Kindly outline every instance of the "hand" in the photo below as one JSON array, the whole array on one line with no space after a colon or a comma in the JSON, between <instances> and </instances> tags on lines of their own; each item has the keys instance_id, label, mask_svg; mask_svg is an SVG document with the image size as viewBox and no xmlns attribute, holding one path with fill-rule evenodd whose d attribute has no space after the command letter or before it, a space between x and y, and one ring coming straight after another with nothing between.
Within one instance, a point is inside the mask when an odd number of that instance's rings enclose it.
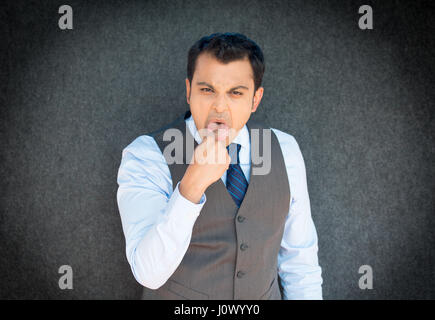
<instances>
[{"instance_id":1,"label":"hand","mask_svg":"<svg viewBox=\"0 0 435 320\"><path fill-rule=\"evenodd\" d=\"M180 183L179 188L180 193L187 199L195 203L199 203L202 195L209 186L216 181L221 178L225 171L228 170L231 159L226 148L225 139L218 135L211 134L203 138L202 143L197 146L195 150L190 163Z\"/></svg>"}]
</instances>

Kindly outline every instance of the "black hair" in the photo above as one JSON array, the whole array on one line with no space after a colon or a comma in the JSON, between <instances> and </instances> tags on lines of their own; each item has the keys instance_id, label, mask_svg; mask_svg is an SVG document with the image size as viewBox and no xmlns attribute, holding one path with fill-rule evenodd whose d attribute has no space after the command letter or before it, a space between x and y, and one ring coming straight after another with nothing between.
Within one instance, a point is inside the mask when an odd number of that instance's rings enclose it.
<instances>
[{"instance_id":1,"label":"black hair","mask_svg":"<svg viewBox=\"0 0 435 320\"><path fill-rule=\"evenodd\" d=\"M253 41L242 34L238 33L215 33L203 37L199 40L190 48L188 53L187 76L191 84L196 65L197 58L201 53L206 52L212 54L219 61L223 63L228 63L237 60L241 60L248 57L253 71L254 81L254 93L261 85L265 67L264 57L261 48Z\"/></svg>"}]
</instances>

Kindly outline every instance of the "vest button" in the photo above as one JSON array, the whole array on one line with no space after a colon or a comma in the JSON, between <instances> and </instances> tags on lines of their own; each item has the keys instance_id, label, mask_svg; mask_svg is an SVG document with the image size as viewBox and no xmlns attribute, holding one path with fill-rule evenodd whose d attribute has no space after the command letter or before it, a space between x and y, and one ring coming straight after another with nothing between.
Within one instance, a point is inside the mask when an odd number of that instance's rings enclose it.
<instances>
[{"instance_id":1,"label":"vest button","mask_svg":"<svg viewBox=\"0 0 435 320\"><path fill-rule=\"evenodd\" d=\"M241 278L246 274L242 271L238 271L237 273L237 277L240 278Z\"/></svg>"},{"instance_id":2,"label":"vest button","mask_svg":"<svg viewBox=\"0 0 435 320\"><path fill-rule=\"evenodd\" d=\"M238 222L242 223L245 219L245 217L240 215L237 217Z\"/></svg>"},{"instance_id":3,"label":"vest button","mask_svg":"<svg viewBox=\"0 0 435 320\"><path fill-rule=\"evenodd\" d=\"M249 246L245 243L243 243L240 245L240 249L243 251L247 249L248 247Z\"/></svg>"}]
</instances>

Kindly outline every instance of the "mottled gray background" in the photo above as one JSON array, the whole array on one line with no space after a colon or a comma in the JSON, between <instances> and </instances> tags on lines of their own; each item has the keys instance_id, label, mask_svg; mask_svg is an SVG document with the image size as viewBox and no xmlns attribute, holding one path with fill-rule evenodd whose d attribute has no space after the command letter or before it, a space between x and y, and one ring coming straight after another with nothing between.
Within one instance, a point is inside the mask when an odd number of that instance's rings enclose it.
<instances>
[{"instance_id":1,"label":"mottled gray background","mask_svg":"<svg viewBox=\"0 0 435 320\"><path fill-rule=\"evenodd\" d=\"M122 149L138 136L164 125L186 110L185 94L186 58L189 47L202 36L217 32L242 32L262 46L266 59L265 94L255 118L293 135L299 144L305 159L313 219L319 236L319 261L323 271L325 299L435 299L434 137L435 66L434 13L428 2L366 1L104 1L96 2L62 1L13 1L0 3L0 73L1 137L0 298L121 299L139 297L141 288L134 280L125 256L125 243L116 201L116 180ZM74 30L64 32L58 28L58 7L66 3L74 9ZM358 28L358 7L364 4L373 5L375 29L363 31ZM62 291L58 286L58 267L65 264L71 265L74 272L74 289ZM358 268L365 263L373 267L373 290L360 290Z\"/></svg>"}]
</instances>

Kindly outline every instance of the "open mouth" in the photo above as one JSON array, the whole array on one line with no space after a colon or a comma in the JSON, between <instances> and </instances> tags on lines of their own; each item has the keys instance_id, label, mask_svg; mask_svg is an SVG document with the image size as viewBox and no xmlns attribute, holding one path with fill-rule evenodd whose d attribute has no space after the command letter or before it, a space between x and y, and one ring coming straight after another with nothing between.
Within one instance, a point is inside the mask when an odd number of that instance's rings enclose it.
<instances>
[{"instance_id":1,"label":"open mouth","mask_svg":"<svg viewBox=\"0 0 435 320\"><path fill-rule=\"evenodd\" d=\"M229 128L225 120L221 119L212 119L208 124L207 128L212 131L215 131L219 129L227 129Z\"/></svg>"},{"instance_id":2,"label":"open mouth","mask_svg":"<svg viewBox=\"0 0 435 320\"><path fill-rule=\"evenodd\" d=\"M218 135L218 140L222 140L226 138L228 136L229 132L229 127L224 119L210 119L212 120L208 123L207 128L208 130L213 132Z\"/></svg>"}]
</instances>

